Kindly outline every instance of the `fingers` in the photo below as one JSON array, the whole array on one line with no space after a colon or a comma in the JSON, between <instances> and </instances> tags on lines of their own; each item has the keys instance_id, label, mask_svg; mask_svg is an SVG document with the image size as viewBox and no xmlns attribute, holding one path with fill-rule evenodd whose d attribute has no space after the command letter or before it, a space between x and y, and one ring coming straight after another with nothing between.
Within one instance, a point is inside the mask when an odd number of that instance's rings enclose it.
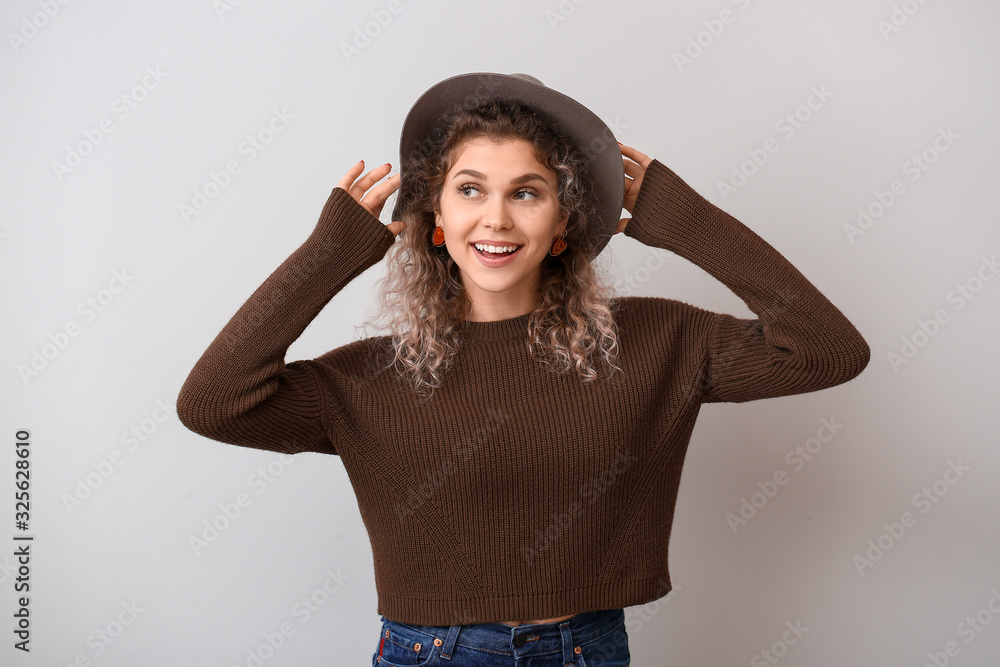
<instances>
[{"instance_id":1,"label":"fingers","mask_svg":"<svg viewBox=\"0 0 1000 667\"><path fill-rule=\"evenodd\" d=\"M623 158L624 186L624 196L623 207L631 213L637 199L638 192L641 186L646 169L652 163L652 158L632 147L619 143L620 148ZM627 220L622 218L617 231L623 231Z\"/></svg>"},{"instance_id":2,"label":"fingers","mask_svg":"<svg viewBox=\"0 0 1000 667\"><path fill-rule=\"evenodd\" d=\"M349 192L352 185L364 169L364 161L361 160L349 169L342 179L337 183L337 187Z\"/></svg>"},{"instance_id":3,"label":"fingers","mask_svg":"<svg viewBox=\"0 0 1000 667\"><path fill-rule=\"evenodd\" d=\"M391 165L387 163L372 170L359 179L365 168L364 160L361 160L349 169L336 186L349 192L359 203L368 190L377 182L386 176L391 170ZM379 189L384 190L387 184L393 183L394 187L383 193L382 202L398 187L398 174L379 186ZM374 189L369 196L375 193Z\"/></svg>"},{"instance_id":4,"label":"fingers","mask_svg":"<svg viewBox=\"0 0 1000 667\"><path fill-rule=\"evenodd\" d=\"M643 169L647 168L652 161L652 158L632 147L619 143L620 149L623 156L635 162Z\"/></svg>"},{"instance_id":5,"label":"fingers","mask_svg":"<svg viewBox=\"0 0 1000 667\"><path fill-rule=\"evenodd\" d=\"M624 172L627 177L626 182L626 189L630 184L629 180L638 180L640 183L648 165L652 162L652 159L636 150L623 146L623 166ZM625 155L627 149L629 156Z\"/></svg>"},{"instance_id":6,"label":"fingers","mask_svg":"<svg viewBox=\"0 0 1000 667\"><path fill-rule=\"evenodd\" d=\"M642 174L633 179L627 176L624 178L624 185L623 208L632 214L643 181Z\"/></svg>"},{"instance_id":7,"label":"fingers","mask_svg":"<svg viewBox=\"0 0 1000 667\"><path fill-rule=\"evenodd\" d=\"M387 175L391 170L391 165L387 163L379 167L373 169L355 182L349 191L354 198L360 201L366 192L376 183Z\"/></svg>"},{"instance_id":8,"label":"fingers","mask_svg":"<svg viewBox=\"0 0 1000 667\"><path fill-rule=\"evenodd\" d=\"M336 186L346 191L357 201L376 217L379 217L384 204L388 197L399 188L400 180L400 174L393 175L378 185L374 185L391 171L391 165L387 163L370 171L362 176L365 167L363 159L350 168Z\"/></svg>"},{"instance_id":9,"label":"fingers","mask_svg":"<svg viewBox=\"0 0 1000 667\"><path fill-rule=\"evenodd\" d=\"M359 201L363 204L368 204L374 211L376 208L380 211L383 205L390 195L398 189L400 183L401 175L397 173L371 189L365 195L363 190L357 184L353 187L358 188L357 193L363 197ZM367 186L363 189L367 190Z\"/></svg>"},{"instance_id":10,"label":"fingers","mask_svg":"<svg viewBox=\"0 0 1000 667\"><path fill-rule=\"evenodd\" d=\"M625 174L632 178L636 178L641 176L645 172L646 168L636 163L629 161L623 162Z\"/></svg>"},{"instance_id":11,"label":"fingers","mask_svg":"<svg viewBox=\"0 0 1000 667\"><path fill-rule=\"evenodd\" d=\"M398 236L398 235L405 227L405 223L402 221L394 221L386 226L389 231L393 233L394 236Z\"/></svg>"},{"instance_id":12,"label":"fingers","mask_svg":"<svg viewBox=\"0 0 1000 667\"><path fill-rule=\"evenodd\" d=\"M388 163L370 171L359 179L364 171L364 161L361 160L349 169L336 186L346 191L357 201L377 218L380 214L384 204L388 197L399 188L401 175L397 173L374 188L372 186L388 174L392 166ZM405 227L405 221L394 221L385 227L396 237Z\"/></svg>"},{"instance_id":13,"label":"fingers","mask_svg":"<svg viewBox=\"0 0 1000 667\"><path fill-rule=\"evenodd\" d=\"M627 199L629 195L635 196L643 180L645 170L637 166L630 168L626 167L624 182L624 192Z\"/></svg>"}]
</instances>

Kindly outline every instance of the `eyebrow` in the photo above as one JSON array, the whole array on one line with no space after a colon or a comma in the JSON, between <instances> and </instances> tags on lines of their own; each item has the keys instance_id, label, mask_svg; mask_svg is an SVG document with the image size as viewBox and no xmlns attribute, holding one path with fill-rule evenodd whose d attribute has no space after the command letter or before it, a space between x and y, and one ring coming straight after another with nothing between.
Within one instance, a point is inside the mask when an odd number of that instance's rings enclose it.
<instances>
[{"instance_id":1,"label":"eyebrow","mask_svg":"<svg viewBox=\"0 0 1000 667\"><path fill-rule=\"evenodd\" d=\"M536 180L541 181L549 186L549 182L544 177L537 173L531 172L518 177L511 181L512 185L517 185ZM489 180L486 175L473 169L462 169L456 173L452 180L462 175L467 175L480 180L485 181Z\"/></svg>"}]
</instances>

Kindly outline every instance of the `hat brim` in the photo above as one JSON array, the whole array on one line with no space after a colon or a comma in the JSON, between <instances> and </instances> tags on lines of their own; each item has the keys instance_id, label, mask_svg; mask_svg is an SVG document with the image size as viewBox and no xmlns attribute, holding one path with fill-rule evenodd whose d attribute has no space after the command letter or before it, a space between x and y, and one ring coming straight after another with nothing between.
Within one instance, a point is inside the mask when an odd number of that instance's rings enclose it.
<instances>
[{"instance_id":1,"label":"hat brim","mask_svg":"<svg viewBox=\"0 0 1000 667\"><path fill-rule=\"evenodd\" d=\"M470 73L450 77L432 86L414 104L405 118L400 139L400 163L404 169L410 157L444 115L471 99L485 97L500 97L513 99L533 108L560 133L568 137L577 147L588 166L597 209L595 220L590 221L595 257L608 244L620 221L624 192L624 176L622 155L612 131L597 115L570 97L543 85L538 80L523 74ZM393 214L393 220L401 219L400 203L398 199Z\"/></svg>"}]
</instances>

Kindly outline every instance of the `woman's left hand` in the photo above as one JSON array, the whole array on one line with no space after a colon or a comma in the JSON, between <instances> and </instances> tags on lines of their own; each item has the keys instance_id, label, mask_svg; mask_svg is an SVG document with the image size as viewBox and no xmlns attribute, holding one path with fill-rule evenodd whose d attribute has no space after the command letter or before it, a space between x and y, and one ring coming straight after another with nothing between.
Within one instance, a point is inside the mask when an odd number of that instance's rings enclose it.
<instances>
[{"instance_id":1,"label":"woman's left hand","mask_svg":"<svg viewBox=\"0 0 1000 667\"><path fill-rule=\"evenodd\" d=\"M652 158L633 148L619 143L623 158L624 175L625 175L623 208L631 214L637 199L647 167L652 162ZM621 218L615 233L623 232L630 218Z\"/></svg>"}]
</instances>

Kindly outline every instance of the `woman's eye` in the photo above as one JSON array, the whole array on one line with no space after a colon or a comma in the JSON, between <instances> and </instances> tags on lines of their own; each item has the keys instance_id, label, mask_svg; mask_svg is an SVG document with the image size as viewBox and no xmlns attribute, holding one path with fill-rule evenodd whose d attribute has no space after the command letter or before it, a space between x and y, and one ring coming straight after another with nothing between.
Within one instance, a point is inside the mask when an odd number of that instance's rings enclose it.
<instances>
[{"instance_id":1,"label":"woman's eye","mask_svg":"<svg viewBox=\"0 0 1000 667\"><path fill-rule=\"evenodd\" d=\"M515 200L522 201L529 201L538 197L537 193L531 190L520 190L514 194ZM480 191L477 187L470 185L463 185L458 188L458 191L465 197L472 197L480 195Z\"/></svg>"}]
</instances>

